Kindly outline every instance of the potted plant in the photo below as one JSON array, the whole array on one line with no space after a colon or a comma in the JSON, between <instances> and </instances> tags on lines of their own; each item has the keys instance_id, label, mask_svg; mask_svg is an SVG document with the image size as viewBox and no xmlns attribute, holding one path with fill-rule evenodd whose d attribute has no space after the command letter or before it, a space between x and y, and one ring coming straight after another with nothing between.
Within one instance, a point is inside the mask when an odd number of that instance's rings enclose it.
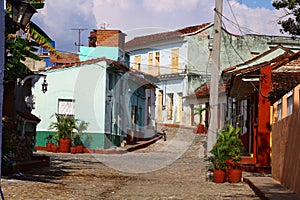
<instances>
[{"instance_id":1,"label":"potted plant","mask_svg":"<svg viewBox=\"0 0 300 200\"><path fill-rule=\"evenodd\" d=\"M48 135L44 138L47 140L46 145L46 151L51 152L52 151L51 146L53 145L52 138L53 140L53 135L51 134Z\"/></svg>"},{"instance_id":2,"label":"potted plant","mask_svg":"<svg viewBox=\"0 0 300 200\"><path fill-rule=\"evenodd\" d=\"M75 154L76 152L76 146L75 146L72 144L70 148L70 152L71 154Z\"/></svg>"},{"instance_id":3,"label":"potted plant","mask_svg":"<svg viewBox=\"0 0 300 200\"><path fill-rule=\"evenodd\" d=\"M211 163L213 167L213 172L214 182L217 183L222 183L225 181L226 169L226 165L225 163L226 157L223 151L222 152L222 147L216 143L210 152L212 155L207 158L207 161Z\"/></svg>"},{"instance_id":4,"label":"potted plant","mask_svg":"<svg viewBox=\"0 0 300 200\"><path fill-rule=\"evenodd\" d=\"M71 154L75 154L76 152L76 147L74 139L75 135L74 137L75 133L73 132L71 136L71 141L70 152Z\"/></svg>"},{"instance_id":5,"label":"potted plant","mask_svg":"<svg viewBox=\"0 0 300 200\"><path fill-rule=\"evenodd\" d=\"M54 134L53 141L53 142L51 146L51 150L53 153L57 153L59 148L58 147L58 139Z\"/></svg>"},{"instance_id":6,"label":"potted plant","mask_svg":"<svg viewBox=\"0 0 300 200\"><path fill-rule=\"evenodd\" d=\"M206 125L202 124L202 112L206 111L208 109L204 107L199 107L195 109L197 111L193 114L195 115L199 115L199 124L198 122L196 133L204 133L205 131L205 126Z\"/></svg>"},{"instance_id":7,"label":"potted plant","mask_svg":"<svg viewBox=\"0 0 300 200\"><path fill-rule=\"evenodd\" d=\"M230 125L223 130L219 130L218 133L218 139L216 144L222 146L222 150L226 158L225 162L227 166L227 171L228 181L231 182L239 182L241 181L242 173L240 161L241 161L241 155L244 150L244 147L242 142L240 138L240 134L241 128L235 128L231 125Z\"/></svg>"},{"instance_id":8,"label":"potted plant","mask_svg":"<svg viewBox=\"0 0 300 200\"><path fill-rule=\"evenodd\" d=\"M50 124L49 129L55 129L56 131L55 135L58 139L59 137L59 151L64 153L68 153L69 151L71 140L70 138L74 128L75 128L76 119L70 116L64 115L55 114L57 121Z\"/></svg>"},{"instance_id":9,"label":"potted plant","mask_svg":"<svg viewBox=\"0 0 300 200\"><path fill-rule=\"evenodd\" d=\"M83 131L86 131L89 123L84 121L77 121L75 129L76 129L76 133L75 131L73 136L74 144L76 147L76 153L82 153L83 151L83 145L82 138L83 140L82 136L86 133Z\"/></svg>"}]
</instances>

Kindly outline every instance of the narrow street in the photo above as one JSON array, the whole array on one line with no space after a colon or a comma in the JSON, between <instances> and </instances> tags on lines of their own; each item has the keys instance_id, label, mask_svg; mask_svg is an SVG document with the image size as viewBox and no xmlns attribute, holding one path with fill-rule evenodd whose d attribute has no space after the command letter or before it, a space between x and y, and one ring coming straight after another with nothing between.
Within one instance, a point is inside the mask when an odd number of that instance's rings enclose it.
<instances>
[{"instance_id":1,"label":"narrow street","mask_svg":"<svg viewBox=\"0 0 300 200\"><path fill-rule=\"evenodd\" d=\"M205 139L205 135L193 135L193 137L185 131L168 132L167 141L160 140L147 148L138 150L134 152L120 155L63 154L57 153L38 152L38 154L45 154L51 156L51 168L38 169L25 173L17 179L5 177L2 181L1 185L6 199L79 199L190 199L259 199L249 187L247 184L243 183L229 184L229 183L217 184L205 180L205 164L203 154L204 151L202 143ZM176 144L184 138L186 139L176 153L171 144ZM142 165L146 168L140 169Z\"/></svg>"}]
</instances>

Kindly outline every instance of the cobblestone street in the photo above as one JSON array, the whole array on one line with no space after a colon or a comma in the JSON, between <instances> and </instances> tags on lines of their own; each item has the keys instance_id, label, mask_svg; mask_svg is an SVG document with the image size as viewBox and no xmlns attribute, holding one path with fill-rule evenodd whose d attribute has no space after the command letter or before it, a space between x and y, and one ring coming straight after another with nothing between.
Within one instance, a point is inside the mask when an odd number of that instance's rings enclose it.
<instances>
[{"instance_id":1,"label":"cobblestone street","mask_svg":"<svg viewBox=\"0 0 300 200\"><path fill-rule=\"evenodd\" d=\"M33 170L25 173L17 179L4 177L1 184L4 195L7 200L12 199L85 199L180 199L259 199L246 183L229 184L229 183L217 184L205 180L205 163L203 157L203 149L202 142L206 137L203 135L194 135L191 143L185 151L173 161L169 159L170 162L165 162L164 167L152 168L144 172L139 171L140 166L164 162L166 157L161 157L148 153L162 152L159 155L163 155L163 151L169 154L173 150L163 149L174 142L177 145L176 136L181 140L183 135L185 138L185 131L169 132L167 141L160 140L147 148L138 150L134 152L115 156L84 154L67 154L39 152L37 153L51 156L51 167L47 168ZM130 165L126 167L131 168L136 164L138 173L128 172L127 168L113 169L118 168L116 165ZM115 158L115 168L109 161ZM144 155L151 155L146 163ZM182 147L187 147L187 141ZM132 156L133 160L128 159Z\"/></svg>"}]
</instances>

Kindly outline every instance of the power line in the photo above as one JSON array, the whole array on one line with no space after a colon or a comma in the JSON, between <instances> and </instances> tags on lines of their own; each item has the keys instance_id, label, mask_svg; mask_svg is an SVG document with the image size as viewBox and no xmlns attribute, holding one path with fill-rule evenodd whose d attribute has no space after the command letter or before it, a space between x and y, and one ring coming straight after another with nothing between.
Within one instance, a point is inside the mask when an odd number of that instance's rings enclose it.
<instances>
[{"instance_id":1,"label":"power line","mask_svg":"<svg viewBox=\"0 0 300 200\"><path fill-rule=\"evenodd\" d=\"M235 15L231 6L229 2L229 0L227 0L227 2L231 11L232 14L234 18L239 30L241 34L244 34L242 31L240 26ZM251 53L250 47L249 46L246 40L245 41L246 45L250 53Z\"/></svg>"},{"instance_id":2,"label":"power line","mask_svg":"<svg viewBox=\"0 0 300 200\"><path fill-rule=\"evenodd\" d=\"M244 62L246 62L235 48L232 43L233 42L229 42L230 45L240 59ZM226 28L225 24L222 22L223 25L225 30L228 31ZM227 37L230 37L227 35L226 33Z\"/></svg>"},{"instance_id":3,"label":"power line","mask_svg":"<svg viewBox=\"0 0 300 200\"><path fill-rule=\"evenodd\" d=\"M246 61L241 57L241 56L237 50L236 50L231 41L229 43L232 48L240 59L244 62ZM218 13L218 17L219 17L225 30L228 32L229 32L226 27L225 23L221 20L223 16L222 13ZM228 33L227 35L226 33L227 37L229 37Z\"/></svg>"}]
</instances>

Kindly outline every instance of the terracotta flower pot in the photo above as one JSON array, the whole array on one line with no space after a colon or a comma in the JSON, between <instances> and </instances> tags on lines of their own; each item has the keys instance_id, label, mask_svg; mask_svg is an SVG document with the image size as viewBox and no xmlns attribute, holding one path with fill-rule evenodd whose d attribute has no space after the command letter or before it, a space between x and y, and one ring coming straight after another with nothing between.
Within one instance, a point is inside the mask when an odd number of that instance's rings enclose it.
<instances>
[{"instance_id":1,"label":"terracotta flower pot","mask_svg":"<svg viewBox=\"0 0 300 200\"><path fill-rule=\"evenodd\" d=\"M53 153L57 153L58 149L58 146L54 145L53 143L51 146L51 150Z\"/></svg>"},{"instance_id":2,"label":"terracotta flower pot","mask_svg":"<svg viewBox=\"0 0 300 200\"><path fill-rule=\"evenodd\" d=\"M52 150L52 148L51 148L53 144L54 143L47 143L46 146L46 151L51 152Z\"/></svg>"},{"instance_id":3,"label":"terracotta flower pot","mask_svg":"<svg viewBox=\"0 0 300 200\"><path fill-rule=\"evenodd\" d=\"M83 146L81 145L77 145L76 148L76 153L83 153Z\"/></svg>"},{"instance_id":4,"label":"terracotta flower pot","mask_svg":"<svg viewBox=\"0 0 300 200\"><path fill-rule=\"evenodd\" d=\"M70 152L71 154L75 154L76 152L76 147L70 147Z\"/></svg>"},{"instance_id":5,"label":"terracotta flower pot","mask_svg":"<svg viewBox=\"0 0 300 200\"><path fill-rule=\"evenodd\" d=\"M225 180L225 171L223 170L215 169L213 173L214 177L214 182L217 183L223 183Z\"/></svg>"},{"instance_id":6,"label":"terracotta flower pot","mask_svg":"<svg viewBox=\"0 0 300 200\"><path fill-rule=\"evenodd\" d=\"M70 138L60 138L59 141L59 151L63 153L67 153L69 152L70 144L71 143Z\"/></svg>"},{"instance_id":7,"label":"terracotta flower pot","mask_svg":"<svg viewBox=\"0 0 300 200\"><path fill-rule=\"evenodd\" d=\"M202 124L198 124L197 129L197 133L203 133L204 131L204 125Z\"/></svg>"},{"instance_id":8,"label":"terracotta flower pot","mask_svg":"<svg viewBox=\"0 0 300 200\"><path fill-rule=\"evenodd\" d=\"M233 169L235 168L231 169L228 171L228 182L232 183L236 183L241 181L242 175L242 170L240 169Z\"/></svg>"}]
</instances>

